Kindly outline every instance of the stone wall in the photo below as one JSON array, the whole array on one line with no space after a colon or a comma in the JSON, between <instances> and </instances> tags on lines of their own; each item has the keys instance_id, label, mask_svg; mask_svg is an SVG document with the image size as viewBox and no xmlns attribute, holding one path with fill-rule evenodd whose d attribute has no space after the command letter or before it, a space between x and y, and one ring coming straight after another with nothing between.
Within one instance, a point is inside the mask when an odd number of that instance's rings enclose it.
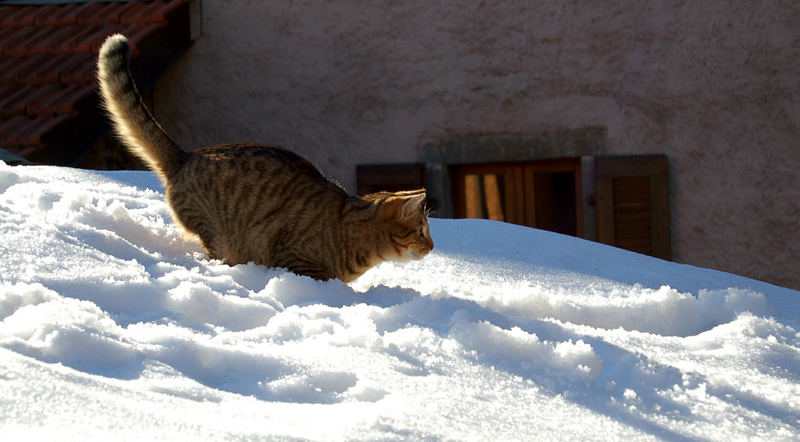
<instances>
[{"instance_id":1,"label":"stone wall","mask_svg":"<svg viewBox=\"0 0 800 442\"><path fill-rule=\"evenodd\" d=\"M601 127L607 130L606 148L609 154L666 153L671 159L672 249L676 261L729 271L800 289L800 171L800 7L791 2L709 2L641 1L576 2L476 1L458 2L415 0L372 2L281 2L201 0L201 34L190 51L169 72L155 90L155 113L175 139L186 148L243 140L285 145L303 154L346 187L355 190L355 163L418 162L425 145L468 135L493 134L532 136L547 131L585 127Z\"/></svg>"}]
</instances>

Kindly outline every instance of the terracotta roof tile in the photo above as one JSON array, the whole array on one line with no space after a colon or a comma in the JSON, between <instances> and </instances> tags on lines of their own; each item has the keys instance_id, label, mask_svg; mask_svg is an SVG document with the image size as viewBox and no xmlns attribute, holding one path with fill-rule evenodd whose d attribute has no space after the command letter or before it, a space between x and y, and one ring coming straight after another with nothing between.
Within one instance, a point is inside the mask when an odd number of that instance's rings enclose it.
<instances>
[{"instance_id":1,"label":"terracotta roof tile","mask_svg":"<svg viewBox=\"0 0 800 442\"><path fill-rule=\"evenodd\" d=\"M18 146L26 146L35 145L35 139L33 143L26 143L26 138L28 138L31 131L27 129L35 125L35 121L27 116L15 116L0 123L0 131L5 134L11 147Z\"/></svg>"},{"instance_id":2,"label":"terracotta roof tile","mask_svg":"<svg viewBox=\"0 0 800 442\"><path fill-rule=\"evenodd\" d=\"M76 110L74 106L80 99L88 95L94 91L94 87L90 85L77 84L69 85L62 85L55 83L38 88L25 98L25 114L31 117L40 115L63 114L70 114Z\"/></svg>"},{"instance_id":3,"label":"terracotta roof tile","mask_svg":"<svg viewBox=\"0 0 800 442\"><path fill-rule=\"evenodd\" d=\"M52 30L49 34L41 36L41 40L38 45L43 49L43 52L52 53L59 47L62 41L74 33L75 33L77 25L67 24L69 25L53 26L44 27Z\"/></svg>"},{"instance_id":4,"label":"terracotta roof tile","mask_svg":"<svg viewBox=\"0 0 800 442\"><path fill-rule=\"evenodd\" d=\"M2 40L0 44L2 48L2 53L10 55L14 55L28 52L25 43L34 33L36 29L33 27L12 27Z\"/></svg>"},{"instance_id":5,"label":"terracotta roof tile","mask_svg":"<svg viewBox=\"0 0 800 442\"><path fill-rule=\"evenodd\" d=\"M43 108L43 103L50 101L54 97L60 96L64 87L56 82L38 87L33 87L29 86L26 88L30 91L26 94L25 99L15 105L17 113L21 110L28 116L34 116L39 113L39 109L42 109L42 113L49 114L58 112L47 112L51 109Z\"/></svg>"},{"instance_id":6,"label":"terracotta roof tile","mask_svg":"<svg viewBox=\"0 0 800 442\"><path fill-rule=\"evenodd\" d=\"M59 26L67 24L75 24L77 19L69 14L65 14L61 5L49 5L36 9L38 9L34 19L34 25L39 26L43 25L50 26Z\"/></svg>"},{"instance_id":7,"label":"terracotta roof tile","mask_svg":"<svg viewBox=\"0 0 800 442\"><path fill-rule=\"evenodd\" d=\"M79 7L63 8L62 5L57 5L60 7L59 12L51 15L48 19L51 25L55 26L74 25L78 24L78 18L82 10L86 7L91 5L91 3L87 3L77 6Z\"/></svg>"},{"instance_id":8,"label":"terracotta roof tile","mask_svg":"<svg viewBox=\"0 0 800 442\"><path fill-rule=\"evenodd\" d=\"M18 85L2 82L0 85L0 108L2 108L2 104L6 99L6 98L20 89Z\"/></svg>"},{"instance_id":9,"label":"terracotta roof tile","mask_svg":"<svg viewBox=\"0 0 800 442\"><path fill-rule=\"evenodd\" d=\"M60 79L59 72L60 67L64 65L64 56L53 55L49 54L42 54L41 62L36 70L32 72L26 73L24 77L21 76L15 79L17 83L24 83L30 85L39 85L59 82Z\"/></svg>"},{"instance_id":10,"label":"terracotta roof tile","mask_svg":"<svg viewBox=\"0 0 800 442\"><path fill-rule=\"evenodd\" d=\"M134 26L130 28L131 30L128 34L128 38L131 45L131 50L134 55L138 52L138 47L141 43L148 35L161 29L167 26L167 24L163 22L157 22L146 25L140 26ZM99 53L99 46L98 51Z\"/></svg>"},{"instance_id":11,"label":"terracotta roof tile","mask_svg":"<svg viewBox=\"0 0 800 442\"><path fill-rule=\"evenodd\" d=\"M109 5L101 12L102 16L100 18L99 23L107 24L108 23L121 23L121 17L129 11L138 11L146 8L149 6L137 7L130 3L114 3ZM163 20L165 19L151 16L148 16L145 22L148 23L159 20Z\"/></svg>"},{"instance_id":12,"label":"terracotta roof tile","mask_svg":"<svg viewBox=\"0 0 800 442\"><path fill-rule=\"evenodd\" d=\"M77 105L94 96L96 90L95 73L95 56L106 36L119 32L124 33L130 41L133 53L137 56L140 45L169 26L170 14L186 4L186 0L159 0L103 3L91 2L42 5L10 5L0 3L0 146L23 156L45 149L43 138L53 129L69 122L70 118L88 110L78 109Z\"/></svg>"},{"instance_id":13,"label":"terracotta roof tile","mask_svg":"<svg viewBox=\"0 0 800 442\"><path fill-rule=\"evenodd\" d=\"M166 16L174 7L168 3L154 2L142 8L127 10L121 17L121 23L126 24L149 24L155 22L162 22L166 20Z\"/></svg>"},{"instance_id":14,"label":"terracotta roof tile","mask_svg":"<svg viewBox=\"0 0 800 442\"><path fill-rule=\"evenodd\" d=\"M9 150L15 151L16 148L25 147L31 147L35 148L41 144L41 136L65 121L70 117L67 115L59 115L57 116L40 116L36 117L18 116L0 122L0 133L7 135L9 142ZM32 149L26 149L27 153L33 151ZM15 153L25 156L17 151Z\"/></svg>"},{"instance_id":15,"label":"terracotta roof tile","mask_svg":"<svg viewBox=\"0 0 800 442\"><path fill-rule=\"evenodd\" d=\"M82 100L93 93L96 89L95 85L91 84L71 84L73 85L62 86L51 94L44 96L42 100L29 104L25 112L29 115L68 114L78 111L76 105Z\"/></svg>"},{"instance_id":16,"label":"terracotta roof tile","mask_svg":"<svg viewBox=\"0 0 800 442\"><path fill-rule=\"evenodd\" d=\"M14 56L9 56L5 57L0 57L0 83L4 84L14 82L16 71L22 69L22 64L25 63L28 57Z\"/></svg>"},{"instance_id":17,"label":"terracotta roof tile","mask_svg":"<svg viewBox=\"0 0 800 442\"><path fill-rule=\"evenodd\" d=\"M25 105L25 98L30 94L31 90L23 86L15 88L11 87L9 93L3 97L0 97L0 110L5 115L18 115L24 113Z\"/></svg>"},{"instance_id":18,"label":"terracotta roof tile","mask_svg":"<svg viewBox=\"0 0 800 442\"><path fill-rule=\"evenodd\" d=\"M60 82L65 84L70 83L90 83L94 82L95 76L95 69L94 65L95 59L95 55L90 53L86 53L68 57L61 56L63 60L59 65L58 69Z\"/></svg>"},{"instance_id":19,"label":"terracotta roof tile","mask_svg":"<svg viewBox=\"0 0 800 442\"><path fill-rule=\"evenodd\" d=\"M79 26L75 26L75 31L67 38L62 42L56 50L57 52L66 53L89 52L91 48L88 41L96 32L96 28L92 26Z\"/></svg>"},{"instance_id":20,"label":"terracotta roof tile","mask_svg":"<svg viewBox=\"0 0 800 442\"><path fill-rule=\"evenodd\" d=\"M34 24L34 19L32 14L37 10L37 6L20 6L22 7L8 8L4 8L0 13L0 23L4 28L20 26L28 26Z\"/></svg>"}]
</instances>

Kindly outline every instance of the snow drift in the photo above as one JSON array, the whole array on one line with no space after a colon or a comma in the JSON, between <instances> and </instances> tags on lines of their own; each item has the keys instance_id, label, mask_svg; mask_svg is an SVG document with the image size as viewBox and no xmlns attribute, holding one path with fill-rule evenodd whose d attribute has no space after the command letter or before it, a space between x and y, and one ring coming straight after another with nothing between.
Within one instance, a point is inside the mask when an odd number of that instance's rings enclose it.
<instances>
[{"instance_id":1,"label":"snow drift","mask_svg":"<svg viewBox=\"0 0 800 442\"><path fill-rule=\"evenodd\" d=\"M431 220L437 248L424 260L404 265L385 263L348 286L338 281L319 282L281 270L248 265L232 267L206 259L198 245L185 241L170 219L159 183L149 172L101 173L50 167L10 167L0 162L0 431L5 439L64 438L208 439L241 438L362 439L680 439L691 438L792 440L800 433L800 296L799 292L732 275L658 260L574 238L507 224L476 220Z\"/></svg>"}]
</instances>

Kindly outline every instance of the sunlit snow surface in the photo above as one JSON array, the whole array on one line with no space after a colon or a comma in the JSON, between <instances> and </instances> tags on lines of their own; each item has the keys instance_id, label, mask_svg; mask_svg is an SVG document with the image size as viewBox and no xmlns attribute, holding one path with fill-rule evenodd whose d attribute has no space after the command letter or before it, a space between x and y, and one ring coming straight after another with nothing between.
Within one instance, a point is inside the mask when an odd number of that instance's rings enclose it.
<instances>
[{"instance_id":1,"label":"sunlit snow surface","mask_svg":"<svg viewBox=\"0 0 800 442\"><path fill-rule=\"evenodd\" d=\"M172 222L155 176L144 172L99 173L47 167L10 167L0 162L0 432L3 440L66 439L238 439L243 438L358 439L607 440L614 439L734 439L793 440L800 434L800 292L728 274L661 261L569 237L490 221L431 220L436 250L421 262L380 265L349 286L337 281L320 282L279 270L249 265L232 267L206 259L199 246L185 240Z\"/></svg>"}]
</instances>

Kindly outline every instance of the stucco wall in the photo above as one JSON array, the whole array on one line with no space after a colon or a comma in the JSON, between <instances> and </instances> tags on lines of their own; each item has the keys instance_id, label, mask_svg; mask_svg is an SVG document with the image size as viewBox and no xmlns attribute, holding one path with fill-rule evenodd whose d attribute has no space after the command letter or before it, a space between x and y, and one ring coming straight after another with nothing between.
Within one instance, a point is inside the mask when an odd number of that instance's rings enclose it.
<instances>
[{"instance_id":1,"label":"stucco wall","mask_svg":"<svg viewBox=\"0 0 800 442\"><path fill-rule=\"evenodd\" d=\"M597 126L607 127L607 153L667 153L671 160L672 248L677 261L734 272L800 289L800 129L800 9L789 2L678 2L633 0L600 2L459 2L416 0L374 2L278 2L202 0L202 33L192 48L156 87L155 113L181 145L188 147L243 140L280 144L304 154L349 189L355 189L355 163L416 162L423 146L433 141L477 133L532 134L551 129Z\"/></svg>"}]
</instances>

